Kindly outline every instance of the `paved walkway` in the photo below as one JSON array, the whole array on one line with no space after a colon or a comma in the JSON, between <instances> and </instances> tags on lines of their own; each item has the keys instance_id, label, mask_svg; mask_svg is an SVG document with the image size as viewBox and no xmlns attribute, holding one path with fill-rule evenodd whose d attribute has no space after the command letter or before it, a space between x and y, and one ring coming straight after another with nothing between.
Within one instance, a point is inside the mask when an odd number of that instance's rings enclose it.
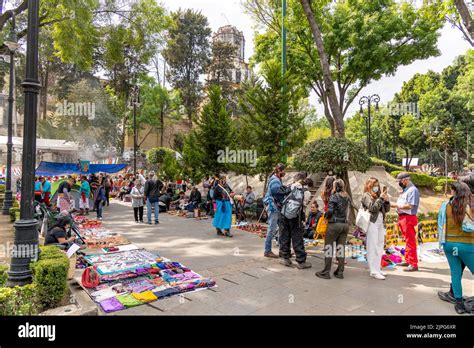
<instances>
[{"instance_id":1,"label":"paved walkway","mask_svg":"<svg viewBox=\"0 0 474 348\"><path fill-rule=\"evenodd\" d=\"M349 258L344 279L321 280L313 274L322 268L322 254L313 250L307 260L313 264L312 269L300 270L279 265L279 261L262 257L263 239L250 233L233 229L234 238L217 237L211 225L211 220L194 220L160 213L160 225L138 225L133 222L133 212L128 203L112 203L110 207L104 209L104 227L126 236L132 243L184 264L202 275L212 277L216 280L218 288L189 293L114 313L118 315L223 314L275 314L328 315L332 314L347 315L456 315L452 305L438 300L437 291L448 289L450 282L449 269L447 263L420 263L420 271L415 273L404 273L401 268L389 270L387 279L383 281L370 278L365 264ZM473 277L469 272L465 272L463 283L465 295L474 296Z\"/></svg>"}]
</instances>

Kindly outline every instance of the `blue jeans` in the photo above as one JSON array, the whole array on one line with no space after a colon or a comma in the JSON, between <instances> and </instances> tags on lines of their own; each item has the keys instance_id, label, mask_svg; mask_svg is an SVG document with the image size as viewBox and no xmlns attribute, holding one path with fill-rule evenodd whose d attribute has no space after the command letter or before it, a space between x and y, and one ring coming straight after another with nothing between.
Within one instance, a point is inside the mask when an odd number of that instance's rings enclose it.
<instances>
[{"instance_id":1,"label":"blue jeans","mask_svg":"<svg viewBox=\"0 0 474 348\"><path fill-rule=\"evenodd\" d=\"M474 249L473 244L466 243L450 242L446 242L443 246L444 251L447 258L451 273L451 280L454 297L457 299L462 299L462 287L461 282L463 269L462 266L463 262L473 274L474 270Z\"/></svg>"},{"instance_id":2,"label":"blue jeans","mask_svg":"<svg viewBox=\"0 0 474 348\"><path fill-rule=\"evenodd\" d=\"M155 222L158 222L159 214L159 201L157 200L156 202L152 203L150 201L148 197L146 201L147 211L147 222L150 223L151 223L151 218L152 206L153 204L154 208Z\"/></svg>"},{"instance_id":3,"label":"blue jeans","mask_svg":"<svg viewBox=\"0 0 474 348\"><path fill-rule=\"evenodd\" d=\"M280 213L279 210L274 210L276 211L269 212L267 233L265 241L265 253L271 252L272 250L272 241L278 228L278 222L280 217Z\"/></svg>"},{"instance_id":4,"label":"blue jeans","mask_svg":"<svg viewBox=\"0 0 474 348\"><path fill-rule=\"evenodd\" d=\"M102 218L102 210L103 208L102 201L98 201L97 203L96 201L96 206L97 218Z\"/></svg>"}]
</instances>

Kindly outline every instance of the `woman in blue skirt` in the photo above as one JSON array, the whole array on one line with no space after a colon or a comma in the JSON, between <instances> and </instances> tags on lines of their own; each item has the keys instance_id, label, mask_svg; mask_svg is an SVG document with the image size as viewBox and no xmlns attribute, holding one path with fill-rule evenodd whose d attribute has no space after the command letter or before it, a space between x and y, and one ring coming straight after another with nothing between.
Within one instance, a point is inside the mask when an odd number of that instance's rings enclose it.
<instances>
[{"instance_id":1,"label":"woman in blue skirt","mask_svg":"<svg viewBox=\"0 0 474 348\"><path fill-rule=\"evenodd\" d=\"M233 193L231 189L226 182L226 177L222 176L218 181L216 186L214 188L214 198L216 202L216 210L212 225L217 229L217 235L222 235L228 237L234 237L230 232L232 220L232 199Z\"/></svg>"}]
</instances>

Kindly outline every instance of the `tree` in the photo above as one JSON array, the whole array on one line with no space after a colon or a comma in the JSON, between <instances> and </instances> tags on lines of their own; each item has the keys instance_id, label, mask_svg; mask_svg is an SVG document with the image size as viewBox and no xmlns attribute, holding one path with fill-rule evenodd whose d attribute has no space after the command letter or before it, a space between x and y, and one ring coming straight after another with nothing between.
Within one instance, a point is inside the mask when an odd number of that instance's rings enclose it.
<instances>
[{"instance_id":1,"label":"tree","mask_svg":"<svg viewBox=\"0 0 474 348\"><path fill-rule=\"evenodd\" d=\"M158 169L157 174L165 180L169 181L173 181L178 179L181 173L182 169L181 165L177 158L176 152L171 149L164 147L155 147L157 148L150 149L147 153L147 160L150 164L157 165Z\"/></svg>"},{"instance_id":2,"label":"tree","mask_svg":"<svg viewBox=\"0 0 474 348\"><path fill-rule=\"evenodd\" d=\"M423 133L423 128L421 123L414 115L408 114L401 117L400 122L400 127L399 136L400 146L404 149L406 156L406 169L409 170L411 161L414 155L426 149L426 138Z\"/></svg>"},{"instance_id":3,"label":"tree","mask_svg":"<svg viewBox=\"0 0 474 348\"><path fill-rule=\"evenodd\" d=\"M265 174L265 179L277 163L281 162L295 150L303 144L306 134L306 130L303 126L305 115L301 110L300 100L305 96L299 85L296 77L289 69L283 77L281 73L281 66L273 60L265 63L262 67L263 80L259 78L253 81L246 82L243 87L243 94L240 102L244 115L244 119L248 124L247 130L252 133L247 139L256 139L255 143L251 144L245 140L244 148L253 145L257 152L258 156L257 166L261 174Z\"/></svg>"},{"instance_id":4,"label":"tree","mask_svg":"<svg viewBox=\"0 0 474 348\"><path fill-rule=\"evenodd\" d=\"M187 136L183 149L183 155L186 168L188 172L193 172L195 177L202 175L210 175L225 172L230 168L229 164L224 161L220 161L218 155L219 151L223 151L232 146L235 134L235 130L231 119L226 109L226 101L222 96L220 87L216 86L211 86L208 91L208 101L204 106L196 122L198 126Z\"/></svg>"},{"instance_id":5,"label":"tree","mask_svg":"<svg viewBox=\"0 0 474 348\"><path fill-rule=\"evenodd\" d=\"M470 11L464 0L448 0L443 2L444 12L445 17L448 22L453 26L460 30L463 35L464 39L474 48L474 21L472 18Z\"/></svg>"},{"instance_id":6,"label":"tree","mask_svg":"<svg viewBox=\"0 0 474 348\"><path fill-rule=\"evenodd\" d=\"M167 77L172 86L180 91L181 96L189 121L191 121L197 110L201 99L202 84L199 80L200 75L206 72L209 63L210 49L209 38L212 30L209 28L207 18L199 12L188 9L184 11L180 10L171 14L172 24L168 31L165 48L162 52L162 56L166 61L169 67L168 75Z\"/></svg>"},{"instance_id":7,"label":"tree","mask_svg":"<svg viewBox=\"0 0 474 348\"><path fill-rule=\"evenodd\" d=\"M363 87L385 75L393 74L400 65L406 65L418 59L424 59L440 53L437 47L438 30L443 26L443 20L439 18L439 2L424 3L421 7L417 8L405 2L387 1L370 1L360 0L331 2L327 1L289 0L286 23L288 30L288 63L302 79L305 87L313 90L324 107L325 115L329 121L333 136L344 136L344 128L343 119L349 107ZM253 61L262 62L278 56L280 52L280 44L281 12L279 2L271 0L246 0L246 7L264 32L255 36L256 52Z\"/></svg>"}]
</instances>

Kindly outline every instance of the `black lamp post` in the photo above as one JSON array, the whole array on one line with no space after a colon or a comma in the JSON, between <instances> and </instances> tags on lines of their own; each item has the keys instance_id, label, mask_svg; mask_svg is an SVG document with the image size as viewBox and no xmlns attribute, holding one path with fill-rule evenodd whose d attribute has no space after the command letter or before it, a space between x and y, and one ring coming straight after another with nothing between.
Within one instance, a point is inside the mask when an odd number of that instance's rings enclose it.
<instances>
[{"instance_id":1,"label":"black lamp post","mask_svg":"<svg viewBox=\"0 0 474 348\"><path fill-rule=\"evenodd\" d=\"M34 219L34 187L35 167L36 145L36 136L38 96L41 85L38 79L38 51L39 19L39 0L28 0L27 54L26 57L26 75L22 85L25 95L24 118L21 195L20 216L20 220L15 223L15 238L13 251L10 268L8 275L8 286L23 285L31 282L32 274L30 267L30 262L37 259L38 253L38 221Z\"/></svg>"},{"instance_id":2,"label":"black lamp post","mask_svg":"<svg viewBox=\"0 0 474 348\"><path fill-rule=\"evenodd\" d=\"M366 119L367 137L367 153L370 157L371 153L371 104L375 102L376 108L377 111L378 109L378 104L380 100L380 99L379 95L375 94L374 94L370 96L362 96L359 100L360 109L360 113L363 114L363 105L367 103L368 111L368 115Z\"/></svg>"},{"instance_id":3,"label":"black lamp post","mask_svg":"<svg viewBox=\"0 0 474 348\"><path fill-rule=\"evenodd\" d=\"M130 101L130 107L133 108L133 130L134 134L133 145L134 150L133 151L133 164L134 176L136 179L137 171L137 160L136 162L137 156L137 124L136 119L137 113L137 109L140 105L139 87L137 85L133 85L131 92Z\"/></svg>"},{"instance_id":4,"label":"black lamp post","mask_svg":"<svg viewBox=\"0 0 474 348\"><path fill-rule=\"evenodd\" d=\"M2 210L3 215L8 215L13 202L11 184L12 186L12 158L13 144L12 140L13 130L13 112L14 100L15 78L15 73L14 60L15 52L18 47L17 37L15 32L16 26L15 15L14 11L11 11L11 31L8 40L4 42L9 51L10 58L9 69L10 67L8 104L7 135L7 161L6 180L5 195Z\"/></svg>"}]
</instances>

